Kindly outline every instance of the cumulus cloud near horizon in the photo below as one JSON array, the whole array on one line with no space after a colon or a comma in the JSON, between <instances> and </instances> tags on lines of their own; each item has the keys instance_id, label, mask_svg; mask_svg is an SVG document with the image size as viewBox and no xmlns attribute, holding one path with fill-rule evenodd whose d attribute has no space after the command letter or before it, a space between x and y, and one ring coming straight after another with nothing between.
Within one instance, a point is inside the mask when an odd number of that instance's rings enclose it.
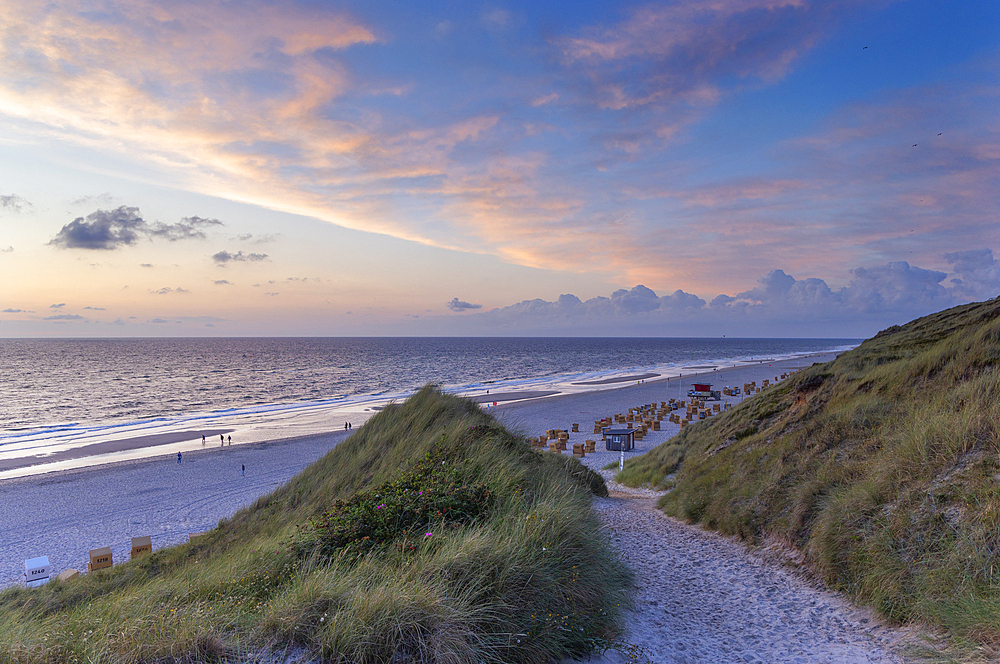
<instances>
[{"instance_id":1,"label":"cumulus cloud near horizon","mask_svg":"<svg viewBox=\"0 0 1000 664\"><path fill-rule=\"evenodd\" d=\"M848 285L832 289L824 279L812 278L799 279L777 268L762 276L754 288L732 295L720 294L709 301L679 289L663 297L644 285L614 291L609 297L599 296L584 301L572 294L564 294L554 301L533 299L471 315L462 320L490 329L537 333L561 333L640 336L700 336L722 334L730 336L808 336L838 338L859 338L869 336L880 329L970 301L991 299L1000 295L1000 263L989 248L945 254L944 259L953 265L951 274L913 266L902 260L878 266L851 269Z\"/></svg>"},{"instance_id":2,"label":"cumulus cloud near horizon","mask_svg":"<svg viewBox=\"0 0 1000 664\"><path fill-rule=\"evenodd\" d=\"M468 310L482 309L482 304L475 304L459 300L456 296L445 305L451 310L456 312L460 312Z\"/></svg>"},{"instance_id":3,"label":"cumulus cloud near horizon","mask_svg":"<svg viewBox=\"0 0 1000 664\"><path fill-rule=\"evenodd\" d=\"M75 248L97 250L112 250L136 244L140 239L164 239L170 241L189 239L203 239L207 237L203 229L211 226L224 225L222 221L195 216L182 218L180 222L173 224L167 224L160 222L148 222L142 218L138 207L122 206L113 210L98 209L85 217L78 217L68 224L64 225L57 234L48 244L63 248Z\"/></svg>"}]
</instances>

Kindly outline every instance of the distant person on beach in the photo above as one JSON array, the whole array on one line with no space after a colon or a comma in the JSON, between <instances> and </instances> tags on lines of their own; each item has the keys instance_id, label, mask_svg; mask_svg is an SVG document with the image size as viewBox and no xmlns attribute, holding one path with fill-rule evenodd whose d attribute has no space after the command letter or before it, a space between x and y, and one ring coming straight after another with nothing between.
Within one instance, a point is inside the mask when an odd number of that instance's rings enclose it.
<instances>
[{"instance_id":1,"label":"distant person on beach","mask_svg":"<svg viewBox=\"0 0 1000 664\"><path fill-rule=\"evenodd\" d=\"M241 476L245 476L245 464L241 464Z\"/></svg>"},{"instance_id":2,"label":"distant person on beach","mask_svg":"<svg viewBox=\"0 0 1000 664\"><path fill-rule=\"evenodd\" d=\"M228 437L228 442L231 446L232 440L231 435L229 436Z\"/></svg>"},{"instance_id":3,"label":"distant person on beach","mask_svg":"<svg viewBox=\"0 0 1000 664\"><path fill-rule=\"evenodd\" d=\"M177 454L177 463L180 464L182 463L182 454L183 453L179 452Z\"/></svg>"},{"instance_id":4,"label":"distant person on beach","mask_svg":"<svg viewBox=\"0 0 1000 664\"><path fill-rule=\"evenodd\" d=\"M220 442L223 446L225 442L225 440L224 435L220 434Z\"/></svg>"},{"instance_id":5,"label":"distant person on beach","mask_svg":"<svg viewBox=\"0 0 1000 664\"><path fill-rule=\"evenodd\" d=\"M204 434L202 437L202 444L204 445L206 442L206 437Z\"/></svg>"},{"instance_id":6,"label":"distant person on beach","mask_svg":"<svg viewBox=\"0 0 1000 664\"><path fill-rule=\"evenodd\" d=\"M348 429L351 430L352 430L352 424L350 423L348 423Z\"/></svg>"}]
</instances>

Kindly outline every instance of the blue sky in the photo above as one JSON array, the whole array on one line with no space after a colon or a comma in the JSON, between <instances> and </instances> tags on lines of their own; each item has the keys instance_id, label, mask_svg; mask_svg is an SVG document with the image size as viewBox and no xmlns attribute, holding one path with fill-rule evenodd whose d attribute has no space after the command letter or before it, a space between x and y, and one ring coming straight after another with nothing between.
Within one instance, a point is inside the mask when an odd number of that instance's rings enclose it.
<instances>
[{"instance_id":1,"label":"blue sky","mask_svg":"<svg viewBox=\"0 0 1000 664\"><path fill-rule=\"evenodd\" d=\"M0 336L383 335L865 336L941 308L1000 295L998 250L1000 6L994 2L744 0L614 3L163 2L58 0L44 4L13 0L0 7Z\"/></svg>"}]
</instances>

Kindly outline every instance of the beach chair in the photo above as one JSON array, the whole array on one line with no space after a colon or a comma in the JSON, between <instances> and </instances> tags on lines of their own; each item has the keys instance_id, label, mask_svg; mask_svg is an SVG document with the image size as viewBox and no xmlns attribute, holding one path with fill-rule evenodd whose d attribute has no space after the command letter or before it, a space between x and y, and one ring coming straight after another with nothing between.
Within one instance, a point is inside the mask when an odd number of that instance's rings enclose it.
<instances>
[{"instance_id":1,"label":"beach chair","mask_svg":"<svg viewBox=\"0 0 1000 664\"><path fill-rule=\"evenodd\" d=\"M131 537L131 559L151 553L151 536Z\"/></svg>"},{"instance_id":2,"label":"beach chair","mask_svg":"<svg viewBox=\"0 0 1000 664\"><path fill-rule=\"evenodd\" d=\"M79 571L73 568L69 568L59 573L56 577L57 581L65 582L79 577Z\"/></svg>"},{"instance_id":3,"label":"beach chair","mask_svg":"<svg viewBox=\"0 0 1000 664\"><path fill-rule=\"evenodd\" d=\"M88 573L113 567L112 552L111 547L103 547L89 551L90 562L88 562L87 569Z\"/></svg>"},{"instance_id":4,"label":"beach chair","mask_svg":"<svg viewBox=\"0 0 1000 664\"><path fill-rule=\"evenodd\" d=\"M50 574L50 565L47 555L25 560L25 566L24 577L26 587L32 588L40 586L48 583Z\"/></svg>"},{"instance_id":5,"label":"beach chair","mask_svg":"<svg viewBox=\"0 0 1000 664\"><path fill-rule=\"evenodd\" d=\"M583 443L573 443L573 456L576 457L581 458L585 457L585 451Z\"/></svg>"}]
</instances>

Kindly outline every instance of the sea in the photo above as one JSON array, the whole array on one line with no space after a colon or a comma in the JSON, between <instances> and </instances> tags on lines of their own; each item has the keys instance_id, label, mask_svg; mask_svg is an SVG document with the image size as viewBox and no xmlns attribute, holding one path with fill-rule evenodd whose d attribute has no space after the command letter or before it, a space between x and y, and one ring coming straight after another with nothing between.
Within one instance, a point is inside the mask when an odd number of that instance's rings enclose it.
<instances>
[{"instance_id":1,"label":"sea","mask_svg":"<svg viewBox=\"0 0 1000 664\"><path fill-rule=\"evenodd\" d=\"M636 338L323 338L12 339L0 339L0 456L37 454L78 441L80 445L108 436L175 430L228 416L246 419L279 413L285 418L320 408L360 411L407 396L430 382L445 391L465 395L533 391L560 391L560 386L606 381L617 376L644 375L668 376L700 368L792 358L827 351L842 351L858 345L858 339Z\"/></svg>"}]
</instances>

